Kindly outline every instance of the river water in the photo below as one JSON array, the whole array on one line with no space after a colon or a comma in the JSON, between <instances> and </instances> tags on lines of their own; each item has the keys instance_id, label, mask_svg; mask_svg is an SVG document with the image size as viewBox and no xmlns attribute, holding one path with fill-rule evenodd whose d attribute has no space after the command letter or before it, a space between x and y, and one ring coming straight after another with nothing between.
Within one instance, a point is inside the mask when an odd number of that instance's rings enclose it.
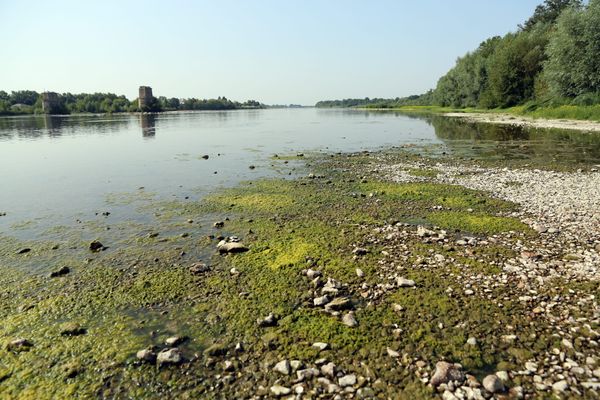
<instances>
[{"instance_id":1,"label":"river water","mask_svg":"<svg viewBox=\"0 0 600 400\"><path fill-rule=\"evenodd\" d=\"M519 128L469 124L450 118L347 110L326 110L309 108L210 112L189 112L141 115L47 117L42 116L0 118L0 216L0 234L31 238L53 225L68 225L100 215L109 210L113 218L133 218L132 199L170 200L197 199L217 188L231 186L245 180L273 176L294 176L295 160L281 167L273 167L273 155L285 157L303 152L339 152L369 150L399 146L430 149L472 158L490 158L502 160L553 160L559 163L600 164L600 135L576 132L528 130Z\"/></svg>"}]
</instances>

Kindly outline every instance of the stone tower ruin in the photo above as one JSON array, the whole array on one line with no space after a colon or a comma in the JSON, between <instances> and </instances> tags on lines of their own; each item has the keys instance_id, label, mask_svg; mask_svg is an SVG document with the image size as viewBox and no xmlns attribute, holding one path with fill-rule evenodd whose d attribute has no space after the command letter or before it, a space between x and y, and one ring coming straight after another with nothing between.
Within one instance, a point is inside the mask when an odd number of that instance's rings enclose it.
<instances>
[{"instance_id":1,"label":"stone tower ruin","mask_svg":"<svg viewBox=\"0 0 600 400\"><path fill-rule=\"evenodd\" d=\"M148 86L140 86L139 88L138 107L142 110L152 105L153 99L152 88Z\"/></svg>"},{"instance_id":2,"label":"stone tower ruin","mask_svg":"<svg viewBox=\"0 0 600 400\"><path fill-rule=\"evenodd\" d=\"M60 102L58 94L54 92L44 92L41 94L42 100L42 109L43 113L48 114L52 114L58 112L60 108Z\"/></svg>"}]
</instances>

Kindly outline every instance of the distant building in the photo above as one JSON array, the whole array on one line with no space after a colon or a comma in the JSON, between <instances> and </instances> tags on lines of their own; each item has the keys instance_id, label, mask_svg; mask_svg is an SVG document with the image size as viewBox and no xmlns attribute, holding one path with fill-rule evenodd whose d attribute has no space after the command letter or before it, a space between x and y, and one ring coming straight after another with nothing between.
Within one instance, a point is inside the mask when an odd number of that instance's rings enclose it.
<instances>
[{"instance_id":1,"label":"distant building","mask_svg":"<svg viewBox=\"0 0 600 400\"><path fill-rule=\"evenodd\" d=\"M143 110L146 108L151 106L153 102L153 97L152 88L148 86L140 86L139 89L138 105L141 110Z\"/></svg>"},{"instance_id":2,"label":"distant building","mask_svg":"<svg viewBox=\"0 0 600 400\"><path fill-rule=\"evenodd\" d=\"M42 109L43 113L47 114L51 114L59 112L60 108L60 100L58 94L54 92L44 92L41 94L42 102Z\"/></svg>"}]
</instances>

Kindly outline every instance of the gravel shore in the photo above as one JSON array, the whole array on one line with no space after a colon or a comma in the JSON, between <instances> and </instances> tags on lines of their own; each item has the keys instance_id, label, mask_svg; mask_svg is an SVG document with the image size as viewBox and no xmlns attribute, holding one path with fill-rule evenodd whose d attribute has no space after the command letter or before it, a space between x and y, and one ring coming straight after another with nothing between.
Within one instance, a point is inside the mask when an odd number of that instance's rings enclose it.
<instances>
[{"instance_id":1,"label":"gravel shore","mask_svg":"<svg viewBox=\"0 0 600 400\"><path fill-rule=\"evenodd\" d=\"M478 122L508 125L513 125L538 128L549 128L573 130L596 132L600 132L600 122L579 120L551 119L536 119L528 117L511 115L512 114L474 113L445 113L444 116L449 117L466 119L471 122Z\"/></svg>"}]
</instances>

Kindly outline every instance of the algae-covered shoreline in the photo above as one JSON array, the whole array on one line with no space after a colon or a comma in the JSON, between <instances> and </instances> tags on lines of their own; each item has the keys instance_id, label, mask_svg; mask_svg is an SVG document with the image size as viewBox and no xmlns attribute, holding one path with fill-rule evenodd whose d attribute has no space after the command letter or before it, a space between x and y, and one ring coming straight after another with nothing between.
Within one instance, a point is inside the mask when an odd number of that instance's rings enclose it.
<instances>
[{"instance_id":1,"label":"algae-covered shoreline","mask_svg":"<svg viewBox=\"0 0 600 400\"><path fill-rule=\"evenodd\" d=\"M151 226L116 225L110 229L138 233L113 243L109 232L96 231L102 246L95 252L75 233L62 235L62 242L25 242L5 237L0 242L0 318L0 397L7 398L373 398L488 397L545 398L552 395L596 398L600 389L599 308L598 301L600 253L595 197L596 170L548 172L543 181L582 182L592 188L587 194L564 196L564 202L544 201L549 193L526 186L541 184L532 179L544 173L531 167L507 168L448 157L434 159L401 150L307 157L307 175L296 179L264 179L217 192L201 201L150 201L146 207L156 220ZM524 184L523 192L533 196L529 207L516 195ZM565 191L577 192L581 187L564 184Z\"/></svg>"}]
</instances>

